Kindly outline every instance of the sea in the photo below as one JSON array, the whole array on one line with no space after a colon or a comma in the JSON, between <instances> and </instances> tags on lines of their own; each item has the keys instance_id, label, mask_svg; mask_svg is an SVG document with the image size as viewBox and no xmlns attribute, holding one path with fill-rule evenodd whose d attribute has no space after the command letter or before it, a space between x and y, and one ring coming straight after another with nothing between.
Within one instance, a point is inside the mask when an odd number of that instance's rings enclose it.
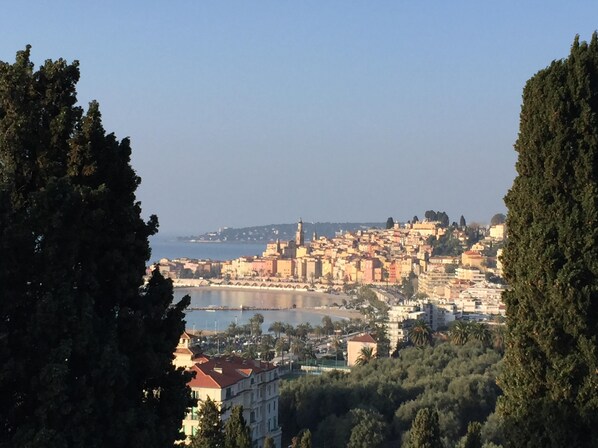
<instances>
[{"instance_id":1,"label":"sea","mask_svg":"<svg viewBox=\"0 0 598 448\"><path fill-rule=\"evenodd\" d=\"M195 243L177 239L173 237L165 237L157 236L150 238L151 253L150 260L151 264L158 262L162 258L167 258L171 259L184 257L198 259L209 259L217 261L231 260L243 256L261 255L265 251L266 243L223 243L209 242Z\"/></svg>"},{"instance_id":2,"label":"sea","mask_svg":"<svg viewBox=\"0 0 598 448\"><path fill-rule=\"evenodd\" d=\"M264 318L262 329L265 333L275 320L295 325L302 323L309 323L313 326L321 324L324 314L306 309L303 307L320 307L338 303L341 299L337 296L320 293L309 293L283 291L224 289L198 287L196 288L176 288L174 294L175 301L180 300L185 294L191 297L191 307L227 307L231 310L189 310L186 314L187 329L224 331L232 321L238 325L247 324L256 313L262 314ZM153 237L150 241L152 252L149 262L154 263L163 258L186 258L207 259L223 261L237 258L241 256L260 255L265 249L265 243L194 243L166 237ZM264 310L254 311L240 308L244 307L269 308L286 308L279 310ZM344 319L341 317L335 317L332 311L330 316L333 321Z\"/></svg>"}]
</instances>

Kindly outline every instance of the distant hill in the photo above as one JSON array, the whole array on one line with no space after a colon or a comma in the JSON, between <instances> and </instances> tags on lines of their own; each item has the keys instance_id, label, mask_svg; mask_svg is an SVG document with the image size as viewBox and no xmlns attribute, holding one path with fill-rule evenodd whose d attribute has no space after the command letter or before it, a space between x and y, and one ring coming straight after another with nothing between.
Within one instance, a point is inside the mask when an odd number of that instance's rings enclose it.
<instances>
[{"instance_id":1,"label":"distant hill","mask_svg":"<svg viewBox=\"0 0 598 448\"><path fill-rule=\"evenodd\" d=\"M216 231L210 232L195 236L178 237L179 240L203 242L245 242L249 243L273 241L279 239L282 241L294 239L297 228L297 223L291 224L276 224L239 228L235 228L225 227ZM318 236L334 237L337 233L342 232L370 229L374 227L379 228L384 228L386 223L316 223L304 222L303 226L306 241L311 240L314 230L316 231Z\"/></svg>"}]
</instances>

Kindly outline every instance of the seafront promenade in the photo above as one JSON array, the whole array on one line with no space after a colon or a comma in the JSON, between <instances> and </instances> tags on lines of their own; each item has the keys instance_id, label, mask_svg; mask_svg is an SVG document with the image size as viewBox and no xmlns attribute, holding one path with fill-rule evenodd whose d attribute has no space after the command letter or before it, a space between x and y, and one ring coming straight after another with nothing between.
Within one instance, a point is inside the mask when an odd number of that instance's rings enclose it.
<instances>
[{"instance_id":1,"label":"seafront promenade","mask_svg":"<svg viewBox=\"0 0 598 448\"><path fill-rule=\"evenodd\" d=\"M363 318L361 312L344 308L343 301L349 296L328 294L319 292L283 289L275 290L265 289L230 287L201 286L203 287L180 287L175 289L175 301L186 295L191 295L191 304L187 311L187 323L189 328L208 329L225 329L232 321L239 324L246 323L256 313L262 314L265 319L264 327L269 326L271 322L282 321L295 325L308 322L315 325L321 322L322 317L328 315L334 320L343 320L353 318Z\"/></svg>"},{"instance_id":2,"label":"seafront promenade","mask_svg":"<svg viewBox=\"0 0 598 448\"><path fill-rule=\"evenodd\" d=\"M301 292L327 293L328 287L318 283L313 286L306 282L286 281L275 281L260 279L254 279L232 280L226 283L221 279L214 279L210 280L204 279L197 279L175 278L173 281L173 287L203 287L226 288L253 290L265 290L278 291ZM334 294L340 294L336 290Z\"/></svg>"}]
</instances>

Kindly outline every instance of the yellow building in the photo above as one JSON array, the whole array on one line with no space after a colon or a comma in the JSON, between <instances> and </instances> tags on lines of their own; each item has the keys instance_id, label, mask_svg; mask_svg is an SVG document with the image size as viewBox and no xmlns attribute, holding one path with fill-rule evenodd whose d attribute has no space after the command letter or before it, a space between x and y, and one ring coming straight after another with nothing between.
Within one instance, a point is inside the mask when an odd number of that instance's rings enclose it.
<instances>
[{"instance_id":1,"label":"yellow building","mask_svg":"<svg viewBox=\"0 0 598 448\"><path fill-rule=\"evenodd\" d=\"M277 273L279 277L284 278L293 278L295 273L295 260L291 259L277 259Z\"/></svg>"},{"instance_id":2,"label":"yellow building","mask_svg":"<svg viewBox=\"0 0 598 448\"><path fill-rule=\"evenodd\" d=\"M377 352L377 343L373 337L369 334L363 334L354 337L347 342L347 365L350 367L356 365L358 359L362 352L362 348L372 348L373 356L375 356Z\"/></svg>"}]
</instances>

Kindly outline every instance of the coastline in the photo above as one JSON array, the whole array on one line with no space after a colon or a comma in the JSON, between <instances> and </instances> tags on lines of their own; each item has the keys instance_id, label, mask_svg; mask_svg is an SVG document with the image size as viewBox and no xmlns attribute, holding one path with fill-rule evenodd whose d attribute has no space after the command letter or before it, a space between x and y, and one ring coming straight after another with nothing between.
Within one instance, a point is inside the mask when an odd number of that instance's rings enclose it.
<instances>
[{"instance_id":1,"label":"coastline","mask_svg":"<svg viewBox=\"0 0 598 448\"><path fill-rule=\"evenodd\" d=\"M273 296L291 294L306 297L313 297L319 299L326 299L329 303L325 305L315 307L298 305L295 309L309 311L316 314L344 319L357 318L364 318L363 314L357 310L340 308L332 304L342 304L343 299L348 300L349 296L342 294L330 294L322 292L313 291L309 291L301 289L279 288L265 288L242 286L207 285L205 286L178 286L177 290L181 292L190 291L221 291L224 289L245 292L259 292L263 294Z\"/></svg>"}]
</instances>

